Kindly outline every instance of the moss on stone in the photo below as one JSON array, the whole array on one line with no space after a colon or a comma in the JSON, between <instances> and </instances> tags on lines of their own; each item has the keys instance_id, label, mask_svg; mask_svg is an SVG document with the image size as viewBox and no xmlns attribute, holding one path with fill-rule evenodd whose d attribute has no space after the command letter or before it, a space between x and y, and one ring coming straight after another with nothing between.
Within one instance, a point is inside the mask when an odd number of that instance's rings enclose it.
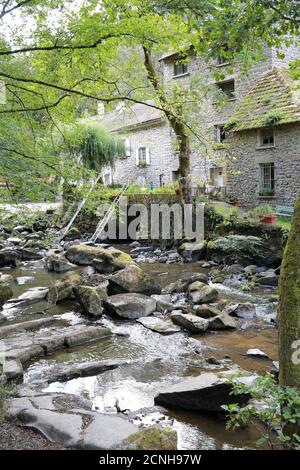
<instances>
[{"instance_id":1,"label":"moss on stone","mask_svg":"<svg viewBox=\"0 0 300 470\"><path fill-rule=\"evenodd\" d=\"M237 131L242 130L260 128L272 125L292 123L300 120L300 108L294 96L295 81L292 80L289 71L281 69L274 69L258 80L254 86L242 101L226 124L226 127L232 128Z\"/></svg>"},{"instance_id":2,"label":"moss on stone","mask_svg":"<svg viewBox=\"0 0 300 470\"><path fill-rule=\"evenodd\" d=\"M177 450L177 432L169 428L150 427L141 430L133 434L127 438L124 442L124 448L130 450Z\"/></svg>"}]
</instances>

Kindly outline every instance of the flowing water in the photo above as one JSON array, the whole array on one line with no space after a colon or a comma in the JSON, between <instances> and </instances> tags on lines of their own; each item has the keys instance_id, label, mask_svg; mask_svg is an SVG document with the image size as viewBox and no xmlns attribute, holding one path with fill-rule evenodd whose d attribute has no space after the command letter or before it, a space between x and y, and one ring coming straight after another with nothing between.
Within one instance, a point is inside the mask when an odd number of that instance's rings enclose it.
<instances>
[{"instance_id":1,"label":"flowing water","mask_svg":"<svg viewBox=\"0 0 300 470\"><path fill-rule=\"evenodd\" d=\"M153 424L157 422L172 424L178 433L178 449L225 449L256 448L255 442L259 436L256 430L250 427L246 430L232 431L225 430L225 422L216 417L202 413L178 411L168 411L154 407L154 398L159 392L167 390L170 385L180 381L188 376L197 375L204 371L221 370L226 366L230 368L236 364L246 369L263 373L271 367L271 361L255 359L243 356L247 349L257 347L263 350L274 360L276 359L276 332L270 323L265 322L269 315L274 314L274 306L268 302L269 290L261 290L251 294L242 293L238 288L238 284L234 281L231 286L217 285L224 298L252 303L256 313L256 324L243 330L215 332L193 337L183 332L165 336L148 330L138 323L104 317L97 322L110 328L116 335L80 348L75 348L48 356L29 365L24 377L25 383L39 377L43 370L53 367L57 363L72 361L115 359L122 363L119 367L94 377L79 378L63 383L52 383L45 390L77 394L92 401L94 409L101 412L116 413L115 403L117 399L121 409L132 411L136 423ZM69 301L50 308L46 302L40 302L27 307L11 309L3 312L12 321L40 317L42 310L48 314L59 315L70 323L86 322L80 315L74 302ZM9 273L18 278L19 284L14 284L14 296L18 296L29 288L36 286L50 286L61 276L44 270L42 262L31 262L16 269L2 269L3 273ZM191 263L185 265L152 263L140 265L146 271L159 280L162 286L174 281L184 272L200 271L199 264ZM203 359L212 356L223 360L221 365L208 366Z\"/></svg>"}]
</instances>

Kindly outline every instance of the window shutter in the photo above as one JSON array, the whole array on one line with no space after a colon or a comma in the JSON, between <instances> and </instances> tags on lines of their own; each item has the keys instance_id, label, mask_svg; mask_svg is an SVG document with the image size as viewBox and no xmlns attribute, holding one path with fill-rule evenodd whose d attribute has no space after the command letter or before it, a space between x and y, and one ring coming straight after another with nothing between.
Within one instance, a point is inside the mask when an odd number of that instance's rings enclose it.
<instances>
[{"instance_id":1,"label":"window shutter","mask_svg":"<svg viewBox=\"0 0 300 470\"><path fill-rule=\"evenodd\" d=\"M139 150L137 147L136 152L136 165L139 165Z\"/></svg>"},{"instance_id":2,"label":"window shutter","mask_svg":"<svg viewBox=\"0 0 300 470\"><path fill-rule=\"evenodd\" d=\"M146 149L146 164L149 165L150 165L150 149L148 146Z\"/></svg>"},{"instance_id":3,"label":"window shutter","mask_svg":"<svg viewBox=\"0 0 300 470\"><path fill-rule=\"evenodd\" d=\"M126 138L125 141L125 153L126 157L130 157L131 155L131 143L129 138Z\"/></svg>"}]
</instances>

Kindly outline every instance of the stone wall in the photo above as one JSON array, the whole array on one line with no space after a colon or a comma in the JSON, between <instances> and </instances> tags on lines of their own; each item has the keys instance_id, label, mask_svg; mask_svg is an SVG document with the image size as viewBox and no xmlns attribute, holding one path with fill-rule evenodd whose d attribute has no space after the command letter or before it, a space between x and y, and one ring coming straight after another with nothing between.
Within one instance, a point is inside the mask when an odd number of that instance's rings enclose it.
<instances>
[{"instance_id":1,"label":"stone wall","mask_svg":"<svg viewBox=\"0 0 300 470\"><path fill-rule=\"evenodd\" d=\"M232 132L230 138L230 143L238 159L234 164L229 165L227 179L228 177L227 192L236 196L243 206L256 206L260 204L285 205L293 205L296 197L300 189L300 143L299 135L300 129L300 124L281 125L275 128L275 146L272 148L257 148L258 137L257 136L257 130L251 130L239 132ZM260 197L258 193L259 187L259 163L274 163L275 169L275 196L271 198L267 197Z\"/></svg>"},{"instance_id":2,"label":"stone wall","mask_svg":"<svg viewBox=\"0 0 300 470\"><path fill-rule=\"evenodd\" d=\"M171 184L173 181L173 172L178 171L179 162L176 152L176 143L174 135L165 120L159 123L151 126L140 127L126 133L121 134L122 139L128 138L130 142L130 156L117 160L112 178L115 183L129 182L138 184L143 177L147 185L151 183L157 188L160 187L160 175L163 175L162 180L164 184ZM192 183L195 184L199 181L203 181L207 179L207 160L201 157L199 152L194 151L191 156ZM139 147L148 147L150 150L150 164L145 167L138 166L136 160L136 153Z\"/></svg>"}]
</instances>

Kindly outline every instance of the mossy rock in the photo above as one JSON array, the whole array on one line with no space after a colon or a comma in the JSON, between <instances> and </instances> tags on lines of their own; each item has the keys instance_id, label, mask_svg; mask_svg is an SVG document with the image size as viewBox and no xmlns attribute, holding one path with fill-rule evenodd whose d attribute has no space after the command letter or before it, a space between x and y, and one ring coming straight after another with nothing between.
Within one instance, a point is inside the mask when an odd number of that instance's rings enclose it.
<instances>
[{"instance_id":1,"label":"mossy rock","mask_svg":"<svg viewBox=\"0 0 300 470\"><path fill-rule=\"evenodd\" d=\"M13 297L13 292L11 288L11 287L6 284L0 284L0 307L9 299L12 297Z\"/></svg>"},{"instance_id":2,"label":"mossy rock","mask_svg":"<svg viewBox=\"0 0 300 470\"><path fill-rule=\"evenodd\" d=\"M177 450L177 432L169 428L150 427L141 430L133 434L126 439L123 444L124 444L123 448L127 450Z\"/></svg>"}]
</instances>

